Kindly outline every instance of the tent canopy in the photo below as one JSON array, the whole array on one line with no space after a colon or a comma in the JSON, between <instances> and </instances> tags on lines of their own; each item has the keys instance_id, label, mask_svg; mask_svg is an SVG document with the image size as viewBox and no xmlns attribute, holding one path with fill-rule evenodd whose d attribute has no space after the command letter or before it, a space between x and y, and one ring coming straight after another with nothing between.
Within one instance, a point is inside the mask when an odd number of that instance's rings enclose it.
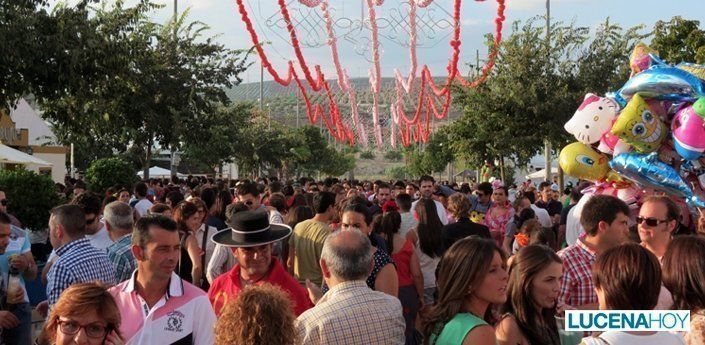
<instances>
[{"instance_id":1,"label":"tent canopy","mask_svg":"<svg viewBox=\"0 0 705 345\"><path fill-rule=\"evenodd\" d=\"M154 167L149 168L149 177L171 177L171 171L157 166L152 166ZM143 171L140 171L136 174L141 177L143 176ZM185 175L180 173L176 173L178 177L185 177Z\"/></svg>"},{"instance_id":2,"label":"tent canopy","mask_svg":"<svg viewBox=\"0 0 705 345\"><path fill-rule=\"evenodd\" d=\"M546 170L545 168L525 176L526 180L537 179L544 179L546 174ZM551 170L551 175L558 174L558 168L556 167L552 167Z\"/></svg>"},{"instance_id":3,"label":"tent canopy","mask_svg":"<svg viewBox=\"0 0 705 345\"><path fill-rule=\"evenodd\" d=\"M53 166L53 164L36 157L12 148L3 144L0 144L0 163L29 165L32 164L45 167L49 167Z\"/></svg>"}]
</instances>

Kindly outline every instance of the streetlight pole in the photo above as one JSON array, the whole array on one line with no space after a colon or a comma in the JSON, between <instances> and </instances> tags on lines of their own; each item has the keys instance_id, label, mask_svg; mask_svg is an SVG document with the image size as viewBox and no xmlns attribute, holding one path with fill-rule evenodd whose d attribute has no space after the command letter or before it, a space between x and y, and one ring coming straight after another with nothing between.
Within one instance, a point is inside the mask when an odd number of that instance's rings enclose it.
<instances>
[{"instance_id":1,"label":"streetlight pole","mask_svg":"<svg viewBox=\"0 0 705 345\"><path fill-rule=\"evenodd\" d=\"M550 68L550 0L546 0L546 38L547 56L546 77L548 77L548 68ZM545 149L544 155L545 157L545 179L550 182L552 181L551 152L551 144L548 138L544 139Z\"/></svg>"}]
</instances>

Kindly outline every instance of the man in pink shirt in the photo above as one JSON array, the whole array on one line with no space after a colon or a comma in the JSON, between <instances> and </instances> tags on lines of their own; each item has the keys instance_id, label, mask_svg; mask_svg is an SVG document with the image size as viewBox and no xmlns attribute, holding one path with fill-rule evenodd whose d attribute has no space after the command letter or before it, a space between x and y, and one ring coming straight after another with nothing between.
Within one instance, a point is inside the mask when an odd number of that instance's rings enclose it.
<instances>
[{"instance_id":1,"label":"man in pink shirt","mask_svg":"<svg viewBox=\"0 0 705 345\"><path fill-rule=\"evenodd\" d=\"M139 219L135 226L132 239L132 252L137 262L137 269L129 279L109 290L115 299L122 318L120 330L127 344L181 344L210 345L214 343L213 327L216 321L215 315L206 294L199 288L183 280L174 272L179 260L181 248L179 235L175 221L161 215L149 215Z\"/></svg>"}]
</instances>

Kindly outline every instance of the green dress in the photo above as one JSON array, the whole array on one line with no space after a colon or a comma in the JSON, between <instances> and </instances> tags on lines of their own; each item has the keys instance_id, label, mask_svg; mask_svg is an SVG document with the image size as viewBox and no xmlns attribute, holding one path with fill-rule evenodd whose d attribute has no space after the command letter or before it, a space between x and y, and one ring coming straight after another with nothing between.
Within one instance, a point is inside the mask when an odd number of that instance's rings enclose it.
<instances>
[{"instance_id":1,"label":"green dress","mask_svg":"<svg viewBox=\"0 0 705 345\"><path fill-rule=\"evenodd\" d=\"M434 345L458 345L462 343L468 333L477 326L488 325L484 320L470 313L457 313L442 329L440 335L436 336L435 334L431 336L429 344Z\"/></svg>"}]
</instances>

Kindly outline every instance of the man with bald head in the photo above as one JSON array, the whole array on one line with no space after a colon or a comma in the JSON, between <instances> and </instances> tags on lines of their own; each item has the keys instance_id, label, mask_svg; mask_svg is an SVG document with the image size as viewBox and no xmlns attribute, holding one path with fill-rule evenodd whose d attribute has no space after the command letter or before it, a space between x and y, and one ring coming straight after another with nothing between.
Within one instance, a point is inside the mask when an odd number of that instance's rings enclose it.
<instances>
[{"instance_id":1,"label":"man with bald head","mask_svg":"<svg viewBox=\"0 0 705 345\"><path fill-rule=\"evenodd\" d=\"M324 279L330 289L318 302L316 306L301 314L297 320L297 328L304 344L404 344L405 321L403 317L401 304L398 299L384 293L372 290L367 285L365 281L371 272L373 265L373 249L367 236L356 230L341 230L333 233L326 238L321 254L320 265Z\"/></svg>"}]
</instances>

